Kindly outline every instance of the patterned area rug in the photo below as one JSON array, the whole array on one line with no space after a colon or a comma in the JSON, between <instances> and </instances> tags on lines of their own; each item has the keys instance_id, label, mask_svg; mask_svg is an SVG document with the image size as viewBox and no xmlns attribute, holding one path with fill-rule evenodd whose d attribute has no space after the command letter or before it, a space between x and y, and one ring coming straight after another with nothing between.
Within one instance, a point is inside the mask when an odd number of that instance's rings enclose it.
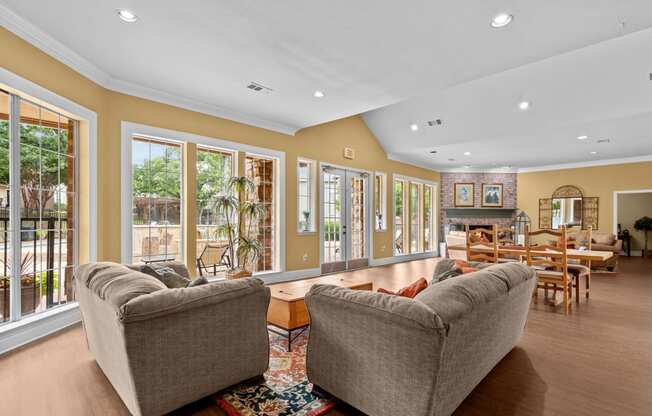
<instances>
[{"instance_id":1,"label":"patterned area rug","mask_svg":"<svg viewBox=\"0 0 652 416\"><path fill-rule=\"evenodd\" d=\"M270 332L270 368L265 374L263 380L242 383L219 393L215 398L219 406L231 416L321 416L332 410L335 405L334 399L321 399L311 393L312 386L308 381L305 374L305 356L308 337L307 332L300 335L292 342L292 352L287 352L287 339Z\"/></svg>"}]
</instances>

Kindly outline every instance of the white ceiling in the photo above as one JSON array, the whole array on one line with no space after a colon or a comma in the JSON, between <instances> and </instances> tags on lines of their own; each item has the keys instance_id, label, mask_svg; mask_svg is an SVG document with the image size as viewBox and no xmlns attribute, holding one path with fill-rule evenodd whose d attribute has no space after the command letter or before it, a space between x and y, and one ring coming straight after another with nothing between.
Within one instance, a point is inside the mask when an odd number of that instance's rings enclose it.
<instances>
[{"instance_id":1,"label":"white ceiling","mask_svg":"<svg viewBox=\"0 0 652 416\"><path fill-rule=\"evenodd\" d=\"M496 0L382 2L369 0L312 2L293 0L274 2L243 0L235 1L101 0L0 0L0 21L9 28L107 87L284 132L288 132L363 112L366 121L391 157L431 168L449 170L471 164L471 170L484 170L506 165L517 168L638 156L652 154L652 83L649 78L652 67L652 2L648 0L559 0ZM492 15L505 10L515 15L512 25L496 30L489 26ZM136 24L125 24L116 17L117 8L129 8L140 17ZM275 90L266 96L245 89L252 80ZM525 113L516 109L519 100L530 100L532 108ZM425 121L441 117L443 126L429 128ZM311 95L316 90L323 90L327 97L318 100ZM574 138L582 133L591 137L583 143ZM409 131L411 122L420 124L419 132ZM609 144L595 144L601 138L610 138Z\"/></svg>"}]
</instances>

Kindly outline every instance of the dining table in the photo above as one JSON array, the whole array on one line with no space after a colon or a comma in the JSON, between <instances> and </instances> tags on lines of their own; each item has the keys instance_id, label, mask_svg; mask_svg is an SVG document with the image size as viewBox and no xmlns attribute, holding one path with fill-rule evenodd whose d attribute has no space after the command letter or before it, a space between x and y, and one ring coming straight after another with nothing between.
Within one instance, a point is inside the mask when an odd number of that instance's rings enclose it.
<instances>
[{"instance_id":1,"label":"dining table","mask_svg":"<svg viewBox=\"0 0 652 416\"><path fill-rule=\"evenodd\" d=\"M587 285L585 289L586 297L589 297L591 273L590 261L603 261L607 260L613 256L613 252L609 251L603 251L584 249L566 249L567 258L580 261L588 265ZM498 254L517 256L522 260L527 256L527 251L525 246L513 245L506 245L502 246L498 246ZM484 253L493 253L493 246L477 244L473 246L473 252ZM535 256L544 257L555 251L548 249L539 249L533 248L530 253ZM455 245L448 247L448 250L457 250L466 251L466 245Z\"/></svg>"}]
</instances>

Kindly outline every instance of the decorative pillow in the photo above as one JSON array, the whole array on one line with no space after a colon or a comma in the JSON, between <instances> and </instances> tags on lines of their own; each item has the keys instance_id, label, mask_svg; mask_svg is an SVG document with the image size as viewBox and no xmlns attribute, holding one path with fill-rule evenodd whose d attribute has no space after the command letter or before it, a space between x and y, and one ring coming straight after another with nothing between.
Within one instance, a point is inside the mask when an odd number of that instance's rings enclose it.
<instances>
[{"instance_id":1,"label":"decorative pillow","mask_svg":"<svg viewBox=\"0 0 652 416\"><path fill-rule=\"evenodd\" d=\"M184 277L176 273L173 268L167 267L160 267L156 268L149 265L145 265L141 267L141 272L147 274L156 278L162 282L166 287L171 288L180 288L187 287L190 281Z\"/></svg>"},{"instance_id":2,"label":"decorative pillow","mask_svg":"<svg viewBox=\"0 0 652 416\"><path fill-rule=\"evenodd\" d=\"M473 267L476 265L472 265L465 261L461 260L456 260L455 263L457 268L461 270L461 274L465 274L474 272L480 270L476 267Z\"/></svg>"},{"instance_id":3,"label":"decorative pillow","mask_svg":"<svg viewBox=\"0 0 652 416\"><path fill-rule=\"evenodd\" d=\"M382 288L378 288L378 292L393 295L404 297L413 298L420 292L428 287L428 284L425 278L421 278L416 281L410 285L406 287L401 289L397 292L393 292Z\"/></svg>"},{"instance_id":4,"label":"decorative pillow","mask_svg":"<svg viewBox=\"0 0 652 416\"><path fill-rule=\"evenodd\" d=\"M205 276L201 276L197 278L189 281L186 287L193 287L203 285L209 283L207 278Z\"/></svg>"},{"instance_id":5,"label":"decorative pillow","mask_svg":"<svg viewBox=\"0 0 652 416\"><path fill-rule=\"evenodd\" d=\"M615 239L613 235L614 234L606 233L595 233L592 237L593 243L603 245L613 245Z\"/></svg>"}]
</instances>

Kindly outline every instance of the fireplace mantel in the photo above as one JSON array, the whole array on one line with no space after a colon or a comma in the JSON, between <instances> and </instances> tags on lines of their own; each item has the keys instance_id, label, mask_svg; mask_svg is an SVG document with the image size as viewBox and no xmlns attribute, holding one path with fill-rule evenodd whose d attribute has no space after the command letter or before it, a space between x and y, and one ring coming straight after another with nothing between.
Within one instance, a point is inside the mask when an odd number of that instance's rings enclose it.
<instances>
[{"instance_id":1,"label":"fireplace mantel","mask_svg":"<svg viewBox=\"0 0 652 416\"><path fill-rule=\"evenodd\" d=\"M449 219L456 218L511 218L516 210L513 208L449 208L445 209L446 215Z\"/></svg>"}]
</instances>

